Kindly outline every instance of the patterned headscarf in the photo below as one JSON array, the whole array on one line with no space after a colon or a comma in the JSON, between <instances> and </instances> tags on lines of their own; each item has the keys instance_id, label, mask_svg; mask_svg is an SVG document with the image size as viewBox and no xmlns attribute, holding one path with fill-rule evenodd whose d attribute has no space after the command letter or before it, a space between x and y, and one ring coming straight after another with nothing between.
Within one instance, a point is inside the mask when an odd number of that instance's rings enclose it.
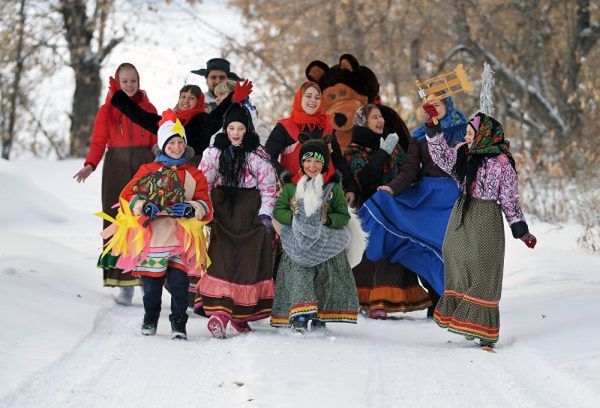
<instances>
[{"instance_id":1,"label":"patterned headscarf","mask_svg":"<svg viewBox=\"0 0 600 408\"><path fill-rule=\"evenodd\" d=\"M439 121L445 138L449 146L453 147L458 143L463 141L468 120L464 113L454 107L453 101L451 97L448 97L442 100L445 102L446 110L445 116ZM412 133L412 137L418 140L424 140L425 136L426 125L424 124Z\"/></svg>"},{"instance_id":2,"label":"patterned headscarf","mask_svg":"<svg viewBox=\"0 0 600 408\"><path fill-rule=\"evenodd\" d=\"M510 142L504 138L504 133L502 125L495 119L483 113L479 112L469 121L469 125L475 129L475 137L473 142L467 150L467 154L472 155L484 155L505 154L514 165L514 160L510 151Z\"/></svg>"}]
</instances>

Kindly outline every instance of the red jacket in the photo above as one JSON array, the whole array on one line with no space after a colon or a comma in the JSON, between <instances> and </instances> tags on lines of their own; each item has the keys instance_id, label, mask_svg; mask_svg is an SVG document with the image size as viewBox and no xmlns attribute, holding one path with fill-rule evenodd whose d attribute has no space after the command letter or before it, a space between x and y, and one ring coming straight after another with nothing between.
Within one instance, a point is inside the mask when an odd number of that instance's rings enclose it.
<instances>
[{"instance_id":1,"label":"red jacket","mask_svg":"<svg viewBox=\"0 0 600 408\"><path fill-rule=\"evenodd\" d=\"M98 111L95 121L88 154L85 161L84 165L92 165L95 169L98 165L104 154L106 148L121 147L145 146L151 149L153 145L157 143L157 136L150 132L135 124L123 114L109 104L103 104ZM154 113L158 112L146 97L138 104L142 109Z\"/></svg>"}]
</instances>

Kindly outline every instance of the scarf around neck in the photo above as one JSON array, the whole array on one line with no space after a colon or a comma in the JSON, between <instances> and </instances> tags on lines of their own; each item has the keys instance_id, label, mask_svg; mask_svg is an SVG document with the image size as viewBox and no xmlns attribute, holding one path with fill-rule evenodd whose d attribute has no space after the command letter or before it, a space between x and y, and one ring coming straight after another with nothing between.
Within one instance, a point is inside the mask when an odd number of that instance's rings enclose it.
<instances>
[{"instance_id":1,"label":"scarf around neck","mask_svg":"<svg viewBox=\"0 0 600 408\"><path fill-rule=\"evenodd\" d=\"M300 130L306 126L311 132L316 128L325 128L329 122L329 116L325 113L322 101L314 115L310 115L305 112L302 107L303 87L307 84L312 84L317 89L322 96L321 90L317 84L311 81L306 81L300 86L296 92L290 118Z\"/></svg>"}]
</instances>

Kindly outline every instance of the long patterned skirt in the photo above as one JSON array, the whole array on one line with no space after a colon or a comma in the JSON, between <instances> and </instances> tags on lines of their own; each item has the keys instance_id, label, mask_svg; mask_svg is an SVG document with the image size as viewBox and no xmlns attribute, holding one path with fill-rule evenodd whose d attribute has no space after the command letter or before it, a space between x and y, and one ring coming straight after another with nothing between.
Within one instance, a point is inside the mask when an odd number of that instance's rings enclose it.
<instances>
[{"instance_id":1,"label":"long patterned skirt","mask_svg":"<svg viewBox=\"0 0 600 408\"><path fill-rule=\"evenodd\" d=\"M493 201L488 201L472 198L469 207L461 225L462 199L458 199L452 211L443 247L443 254L445 266L445 290L435 310L434 319L438 325L455 333L474 337L496 343L499 336L499 303L501 296L504 263L505 241L503 223L500 205Z\"/></svg>"},{"instance_id":2,"label":"long patterned skirt","mask_svg":"<svg viewBox=\"0 0 600 408\"><path fill-rule=\"evenodd\" d=\"M344 252L314 267L303 267L293 262L284 251L281 259L276 282L275 296L271 318L271 325L277 327L290 327L290 318L305 315L308 319L316 318L325 322L339 322L356 323L359 306L355 283L350 266Z\"/></svg>"},{"instance_id":3,"label":"long patterned skirt","mask_svg":"<svg viewBox=\"0 0 600 408\"><path fill-rule=\"evenodd\" d=\"M142 164L153 162L154 158L150 148L141 146L134 146L132 147L115 147L108 149L105 155L102 176L102 209L104 213L109 215L114 218L118 209L112 207L118 203L120 194L124 187L129 183ZM113 287L141 286L141 280L133 276L131 272L124 273L122 269L117 268L116 265L118 258L109 253L98 259L98 267L103 268L103 285ZM104 219L103 228L107 228L111 223ZM104 240L105 245L108 240Z\"/></svg>"},{"instance_id":4,"label":"long patterned skirt","mask_svg":"<svg viewBox=\"0 0 600 408\"><path fill-rule=\"evenodd\" d=\"M237 188L235 205L230 213L228 188L218 187L212 191L211 196L213 203L215 223L211 225L211 233L208 253L212 263L197 285L198 293L195 309L197 313L208 315L222 315L235 322L244 322L257 320L268 317L271 312L274 293L274 285L272 277L272 241L258 217L261 200L259 190L253 189Z\"/></svg>"},{"instance_id":5,"label":"long patterned skirt","mask_svg":"<svg viewBox=\"0 0 600 408\"><path fill-rule=\"evenodd\" d=\"M388 313L416 311L424 309L432 305L429 294L419 285L417 275L401 264L392 264L386 259L374 262L363 256L361 263L354 268L353 272L358 292L358 296L361 309L367 311L383 310Z\"/></svg>"}]
</instances>

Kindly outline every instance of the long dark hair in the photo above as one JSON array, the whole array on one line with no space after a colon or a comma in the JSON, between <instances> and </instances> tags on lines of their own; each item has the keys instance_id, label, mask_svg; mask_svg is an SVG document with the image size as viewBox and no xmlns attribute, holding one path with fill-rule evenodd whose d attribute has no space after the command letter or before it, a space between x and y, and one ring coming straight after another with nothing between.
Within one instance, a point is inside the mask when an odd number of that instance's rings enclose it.
<instances>
[{"instance_id":1,"label":"long dark hair","mask_svg":"<svg viewBox=\"0 0 600 408\"><path fill-rule=\"evenodd\" d=\"M218 148L221 152L219 159L218 172L223 182L223 186L226 187L226 195L228 200L230 214L233 214L233 210L236 201L237 191L243 181L246 170L253 176L255 176L248 165L248 156L252 151L262 156L258 150L260 150L260 143L258 135L254 132L246 132L240 146L233 146L226 133L220 133L215 136L214 147Z\"/></svg>"},{"instance_id":2,"label":"long dark hair","mask_svg":"<svg viewBox=\"0 0 600 408\"><path fill-rule=\"evenodd\" d=\"M465 143L457 150L457 158L454 170L457 179L464 187L464 194L459 198L461 206L461 224L463 223L465 215L468 210L471 201L473 188L479 168L485 163L485 157L488 155L471 155L466 153L469 146Z\"/></svg>"}]
</instances>

